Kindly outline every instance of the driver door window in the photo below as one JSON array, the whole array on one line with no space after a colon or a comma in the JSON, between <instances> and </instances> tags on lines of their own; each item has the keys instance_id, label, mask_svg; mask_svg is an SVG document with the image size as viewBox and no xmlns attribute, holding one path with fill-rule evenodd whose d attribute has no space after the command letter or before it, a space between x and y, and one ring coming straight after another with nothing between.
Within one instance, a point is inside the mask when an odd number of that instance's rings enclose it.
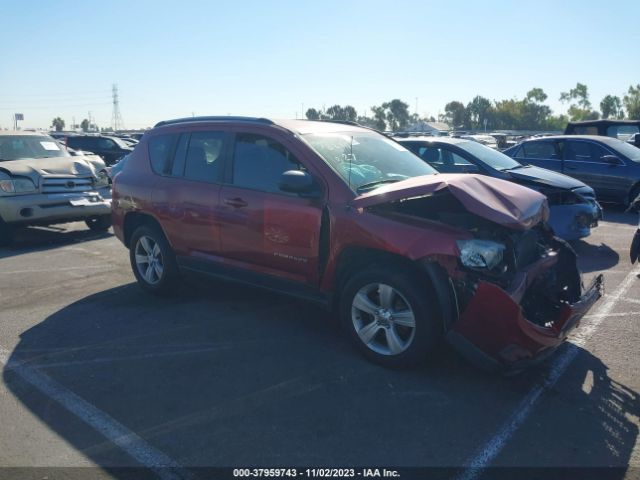
<instances>
[{"instance_id":1,"label":"driver door window","mask_svg":"<svg viewBox=\"0 0 640 480\"><path fill-rule=\"evenodd\" d=\"M247 133L238 135L236 139L233 159L232 184L236 186L266 192L286 194L280 190L278 186L281 176L285 171L294 170L303 170L302 164L281 144L269 138L260 135Z\"/></svg>"},{"instance_id":2,"label":"driver door window","mask_svg":"<svg viewBox=\"0 0 640 480\"><path fill-rule=\"evenodd\" d=\"M445 149L433 147L420 147L418 153L421 158L430 165L442 173L461 173L478 172L479 170L476 165L468 161L459 155Z\"/></svg>"}]
</instances>

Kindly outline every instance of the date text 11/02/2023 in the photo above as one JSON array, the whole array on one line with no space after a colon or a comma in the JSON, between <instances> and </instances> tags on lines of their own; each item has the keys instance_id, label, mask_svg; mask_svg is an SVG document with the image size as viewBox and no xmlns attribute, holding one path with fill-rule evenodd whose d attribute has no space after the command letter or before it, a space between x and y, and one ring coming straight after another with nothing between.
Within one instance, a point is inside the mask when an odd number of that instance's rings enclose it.
<instances>
[{"instance_id":1,"label":"date text 11/02/2023","mask_svg":"<svg viewBox=\"0 0 640 480\"><path fill-rule=\"evenodd\" d=\"M233 470L233 477L239 478L246 477L277 477L294 478L298 477L317 478L355 478L359 477L368 478L399 478L400 474L395 470L383 468L363 468L359 469L349 468L308 468L304 469L288 468L239 468Z\"/></svg>"}]
</instances>

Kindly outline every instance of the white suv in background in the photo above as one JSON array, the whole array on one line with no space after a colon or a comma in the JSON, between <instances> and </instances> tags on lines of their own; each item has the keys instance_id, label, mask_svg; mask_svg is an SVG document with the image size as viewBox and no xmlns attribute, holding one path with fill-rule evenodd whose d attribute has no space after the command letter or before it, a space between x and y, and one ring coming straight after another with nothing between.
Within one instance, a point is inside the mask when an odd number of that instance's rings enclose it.
<instances>
[{"instance_id":1,"label":"white suv in background","mask_svg":"<svg viewBox=\"0 0 640 480\"><path fill-rule=\"evenodd\" d=\"M0 131L0 245L8 245L12 239L12 226L17 225L44 225L84 220L90 229L100 231L107 230L111 225L111 196L108 177L104 161L94 156L88 158L70 155L63 146L50 136L36 132Z\"/></svg>"}]
</instances>

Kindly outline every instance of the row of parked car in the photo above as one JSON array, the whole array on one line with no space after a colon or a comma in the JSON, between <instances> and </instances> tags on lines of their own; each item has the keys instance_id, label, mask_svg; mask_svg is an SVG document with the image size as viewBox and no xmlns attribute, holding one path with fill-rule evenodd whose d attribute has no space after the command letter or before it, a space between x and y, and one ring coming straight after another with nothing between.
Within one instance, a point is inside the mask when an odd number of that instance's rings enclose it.
<instances>
[{"instance_id":1,"label":"row of parked car","mask_svg":"<svg viewBox=\"0 0 640 480\"><path fill-rule=\"evenodd\" d=\"M371 360L393 367L414 364L423 359L443 336L464 356L488 369L517 371L553 352L602 293L602 276L583 291L574 251L562 239L584 238L603 215L596 197L627 202L639 183L629 184L626 195L609 195L598 185L561 174L570 166L600 162L611 170L627 168L627 181L639 161L640 150L619 140L596 137L546 137L517 145L505 155L471 140L440 137L389 137L354 124L236 117L198 117L161 122L143 136L113 176L112 218L115 235L127 246L134 275L145 290L161 294L172 293L179 275L192 271L265 287L316 302L336 311L355 345ZM0 134L0 205L10 198L9 217L0 207L0 239L16 223L67 221L79 218L104 218L110 199L104 191L107 166L94 158L70 157L62 145L43 135ZM545 170L530 155L541 141L553 144L559 167ZM570 157L586 143L590 159ZM5 154L5 146L24 148L22 153ZM54 180L62 191L44 192ZM592 150L603 141L604 151Z\"/></svg>"}]
</instances>

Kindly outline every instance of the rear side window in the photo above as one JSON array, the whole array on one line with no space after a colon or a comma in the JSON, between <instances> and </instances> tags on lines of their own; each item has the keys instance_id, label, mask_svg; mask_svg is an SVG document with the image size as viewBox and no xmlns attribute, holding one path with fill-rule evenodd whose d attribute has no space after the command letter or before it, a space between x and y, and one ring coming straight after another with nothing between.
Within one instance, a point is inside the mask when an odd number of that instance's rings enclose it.
<instances>
[{"instance_id":1,"label":"rear side window","mask_svg":"<svg viewBox=\"0 0 640 480\"><path fill-rule=\"evenodd\" d=\"M605 149L595 143L575 141L567 141L565 145L565 159L568 160L592 162L600 162L602 156L609 154Z\"/></svg>"},{"instance_id":2,"label":"rear side window","mask_svg":"<svg viewBox=\"0 0 640 480\"><path fill-rule=\"evenodd\" d=\"M575 126L570 132L570 134L585 135L599 135L597 126Z\"/></svg>"},{"instance_id":3,"label":"rear side window","mask_svg":"<svg viewBox=\"0 0 640 480\"><path fill-rule=\"evenodd\" d=\"M627 141L635 134L640 132L640 127L637 125L612 125L607 128L607 136L611 137L616 138L623 141Z\"/></svg>"},{"instance_id":4,"label":"rear side window","mask_svg":"<svg viewBox=\"0 0 640 480\"><path fill-rule=\"evenodd\" d=\"M149 155L152 170L158 174L163 174L167 171L169 156L171 153L176 134L166 134L152 137L149 141L148 145Z\"/></svg>"},{"instance_id":5,"label":"rear side window","mask_svg":"<svg viewBox=\"0 0 640 480\"><path fill-rule=\"evenodd\" d=\"M114 150L118 148L114 141L109 139L104 138L100 138L98 141L98 145L100 149L105 150Z\"/></svg>"},{"instance_id":6,"label":"rear side window","mask_svg":"<svg viewBox=\"0 0 640 480\"><path fill-rule=\"evenodd\" d=\"M440 172L445 173L463 173L472 170L478 171L476 166L457 154L441 148L433 147L427 147L423 146L418 149L418 155L430 165L435 168Z\"/></svg>"},{"instance_id":7,"label":"rear side window","mask_svg":"<svg viewBox=\"0 0 640 480\"><path fill-rule=\"evenodd\" d=\"M195 132L191 134L186 153L184 173L184 178L206 182L218 182L221 175L224 158L224 145L225 133L219 131Z\"/></svg>"},{"instance_id":8,"label":"rear side window","mask_svg":"<svg viewBox=\"0 0 640 480\"><path fill-rule=\"evenodd\" d=\"M268 192L283 193L278 186L282 173L291 170L303 170L302 165L298 161L282 144L262 135L250 134L239 134L236 138L234 153L232 183L238 186Z\"/></svg>"},{"instance_id":9,"label":"rear side window","mask_svg":"<svg viewBox=\"0 0 640 480\"><path fill-rule=\"evenodd\" d=\"M67 140L67 145L73 148L81 149L85 149L89 150L97 147L96 142L97 138L87 137L69 137Z\"/></svg>"},{"instance_id":10,"label":"rear side window","mask_svg":"<svg viewBox=\"0 0 640 480\"><path fill-rule=\"evenodd\" d=\"M553 159L558 158L554 142L531 142L524 144L516 156L516 158L545 159Z\"/></svg>"}]
</instances>

